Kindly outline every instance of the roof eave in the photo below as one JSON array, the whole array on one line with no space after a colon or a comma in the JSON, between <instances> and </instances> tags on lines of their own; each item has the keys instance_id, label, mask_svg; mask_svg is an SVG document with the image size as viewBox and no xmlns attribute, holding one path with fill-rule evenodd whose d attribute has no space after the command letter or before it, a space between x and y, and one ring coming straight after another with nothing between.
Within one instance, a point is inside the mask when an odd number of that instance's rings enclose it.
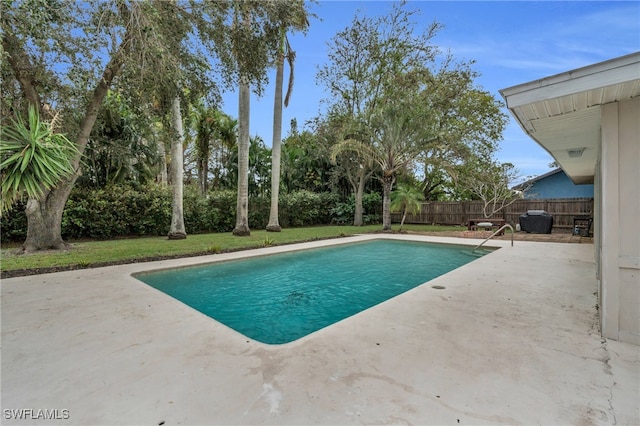
<instances>
[{"instance_id":1,"label":"roof eave","mask_svg":"<svg viewBox=\"0 0 640 426\"><path fill-rule=\"evenodd\" d=\"M577 184L592 183L600 144L600 105L632 98L640 95L640 51L636 53L500 90L509 110L523 130L552 156L571 180ZM579 157L569 156L569 151L585 148Z\"/></svg>"}]
</instances>

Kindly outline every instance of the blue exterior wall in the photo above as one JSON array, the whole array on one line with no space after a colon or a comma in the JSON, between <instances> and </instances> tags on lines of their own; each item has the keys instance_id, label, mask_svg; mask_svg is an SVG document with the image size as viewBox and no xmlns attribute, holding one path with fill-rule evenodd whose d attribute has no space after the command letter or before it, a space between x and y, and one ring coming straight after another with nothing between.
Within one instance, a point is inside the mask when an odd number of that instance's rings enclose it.
<instances>
[{"instance_id":1,"label":"blue exterior wall","mask_svg":"<svg viewBox=\"0 0 640 426\"><path fill-rule=\"evenodd\" d=\"M524 199L547 199L570 198L594 198L594 184L575 185L563 171L562 171L540 179L533 183L532 187L526 191Z\"/></svg>"}]
</instances>

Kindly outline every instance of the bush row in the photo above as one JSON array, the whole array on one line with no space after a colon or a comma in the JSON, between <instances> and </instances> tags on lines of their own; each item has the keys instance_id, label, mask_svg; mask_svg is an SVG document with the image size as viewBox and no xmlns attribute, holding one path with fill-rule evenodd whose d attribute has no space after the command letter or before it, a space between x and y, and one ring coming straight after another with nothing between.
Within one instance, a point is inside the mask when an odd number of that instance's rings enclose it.
<instances>
[{"instance_id":1,"label":"bush row","mask_svg":"<svg viewBox=\"0 0 640 426\"><path fill-rule=\"evenodd\" d=\"M62 221L62 234L64 239L107 239L124 236L167 235L171 220L171 188L153 185L135 189L127 186L113 186L97 190L75 188L66 205ZM335 194L299 191L279 196L279 223L283 228L337 223L349 223L353 221L354 199L341 202ZM195 187L185 186L183 202L185 227L188 234L215 232L230 232L236 225L236 191L212 191L204 196L200 195ZM3 215L0 221L3 241L23 241L26 237L27 224L23 203L17 203L12 210ZM264 229L268 222L270 210L270 200L267 196L249 199L249 225L251 229ZM379 194L369 194L364 199L365 221L370 223L380 221L381 201Z\"/></svg>"}]
</instances>

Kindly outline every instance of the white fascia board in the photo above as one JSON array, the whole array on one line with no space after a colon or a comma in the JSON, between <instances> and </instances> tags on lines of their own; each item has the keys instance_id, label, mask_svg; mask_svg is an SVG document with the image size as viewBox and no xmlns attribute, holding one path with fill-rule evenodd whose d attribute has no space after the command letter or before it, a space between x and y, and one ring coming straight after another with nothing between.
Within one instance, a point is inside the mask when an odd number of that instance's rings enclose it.
<instances>
[{"instance_id":1,"label":"white fascia board","mask_svg":"<svg viewBox=\"0 0 640 426\"><path fill-rule=\"evenodd\" d=\"M640 51L636 53L552 76L508 88L499 90L506 102L509 109L537 102L556 98L638 79L640 75Z\"/></svg>"}]
</instances>

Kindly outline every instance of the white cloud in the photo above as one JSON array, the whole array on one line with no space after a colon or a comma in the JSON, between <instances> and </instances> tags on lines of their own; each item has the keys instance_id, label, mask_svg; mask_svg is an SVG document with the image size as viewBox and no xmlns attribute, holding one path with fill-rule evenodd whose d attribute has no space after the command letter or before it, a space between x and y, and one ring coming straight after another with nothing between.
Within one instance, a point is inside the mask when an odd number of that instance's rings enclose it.
<instances>
[{"instance_id":1,"label":"white cloud","mask_svg":"<svg viewBox=\"0 0 640 426\"><path fill-rule=\"evenodd\" d=\"M542 21L530 21L519 23L515 33L512 29L506 28L502 37L496 37L496 31L490 31L485 34L475 34L472 39L458 40L450 38L439 40L443 48L449 48L455 57L476 58L483 64L515 71L527 71L542 76L552 72L561 72L582 67L597 62L640 50L640 8L636 3L606 5L606 9L583 14L577 4L559 4L556 9L557 15ZM554 12L552 7L548 13Z\"/></svg>"},{"instance_id":2,"label":"white cloud","mask_svg":"<svg viewBox=\"0 0 640 426\"><path fill-rule=\"evenodd\" d=\"M554 33L565 36L577 36L581 37L587 35L591 37L606 38L608 34L617 34L622 31L631 31L637 34L639 26L640 14L640 9L637 3L633 2L629 2L619 7L613 6L604 10L600 10L583 15L579 15L571 20L555 26ZM615 32L610 31L614 28Z\"/></svg>"}]
</instances>

